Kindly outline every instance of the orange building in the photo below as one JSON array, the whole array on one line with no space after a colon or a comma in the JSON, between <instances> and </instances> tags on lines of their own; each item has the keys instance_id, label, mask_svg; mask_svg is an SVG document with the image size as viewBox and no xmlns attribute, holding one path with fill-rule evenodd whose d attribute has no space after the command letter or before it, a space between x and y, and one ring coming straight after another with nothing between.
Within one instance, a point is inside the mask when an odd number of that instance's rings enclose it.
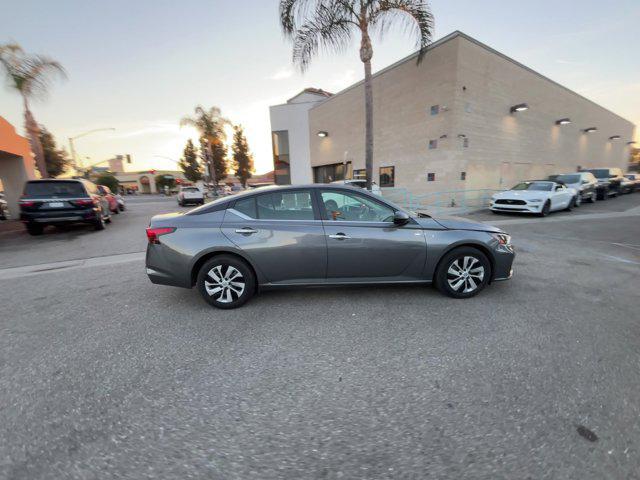
<instances>
[{"instance_id":1,"label":"orange building","mask_svg":"<svg viewBox=\"0 0 640 480\"><path fill-rule=\"evenodd\" d=\"M28 180L36 178L34 159L27 139L17 134L15 128L8 122L4 118L0 116L0 182L9 206L10 215L16 219L19 215L18 201L23 189L24 183Z\"/></svg>"}]
</instances>

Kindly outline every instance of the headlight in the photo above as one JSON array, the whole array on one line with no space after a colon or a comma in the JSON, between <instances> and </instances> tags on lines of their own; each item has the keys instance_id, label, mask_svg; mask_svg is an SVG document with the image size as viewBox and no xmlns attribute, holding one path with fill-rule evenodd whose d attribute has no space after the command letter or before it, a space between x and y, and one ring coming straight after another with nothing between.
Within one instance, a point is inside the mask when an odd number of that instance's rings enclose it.
<instances>
[{"instance_id":1,"label":"headlight","mask_svg":"<svg viewBox=\"0 0 640 480\"><path fill-rule=\"evenodd\" d=\"M542 202L542 199L532 199L528 201L530 202L528 203L538 203Z\"/></svg>"},{"instance_id":2,"label":"headlight","mask_svg":"<svg viewBox=\"0 0 640 480\"><path fill-rule=\"evenodd\" d=\"M504 245L507 246L511 245L511 236L505 233L495 233L491 235L498 241L500 245Z\"/></svg>"}]
</instances>

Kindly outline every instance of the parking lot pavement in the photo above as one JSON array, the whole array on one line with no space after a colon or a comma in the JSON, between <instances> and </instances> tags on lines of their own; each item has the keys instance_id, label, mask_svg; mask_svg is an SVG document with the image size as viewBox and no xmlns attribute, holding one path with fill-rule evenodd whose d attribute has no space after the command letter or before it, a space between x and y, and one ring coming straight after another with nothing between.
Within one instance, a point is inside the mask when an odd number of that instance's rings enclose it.
<instances>
[{"instance_id":1,"label":"parking lot pavement","mask_svg":"<svg viewBox=\"0 0 640 480\"><path fill-rule=\"evenodd\" d=\"M461 301L444 297L428 287L376 287L290 290L263 293L237 311L220 311L209 308L194 291L151 285L139 261L89 268L69 267L0 281L0 469L0 478L24 479L99 478L240 478L244 479L307 478L470 478L474 479L527 478L636 478L640 471L640 333L638 299L640 264L640 216L545 222L554 216L508 225L518 252L512 281L493 284L478 297Z\"/></svg>"}]
</instances>

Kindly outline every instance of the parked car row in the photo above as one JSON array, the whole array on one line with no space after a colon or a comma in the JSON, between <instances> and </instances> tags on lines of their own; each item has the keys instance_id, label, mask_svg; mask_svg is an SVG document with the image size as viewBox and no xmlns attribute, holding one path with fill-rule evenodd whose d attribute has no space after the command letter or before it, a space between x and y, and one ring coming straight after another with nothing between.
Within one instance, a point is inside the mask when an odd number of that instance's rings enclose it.
<instances>
[{"instance_id":1,"label":"parked car row","mask_svg":"<svg viewBox=\"0 0 640 480\"><path fill-rule=\"evenodd\" d=\"M107 186L97 185L85 179L43 179L26 182L22 196L19 202L20 210L20 218L30 235L41 235L46 225L65 225L77 223L83 223L91 225L97 230L103 230L106 224L111 222L112 215L124 211L126 207L122 195L114 194Z\"/></svg>"},{"instance_id":2,"label":"parked car row","mask_svg":"<svg viewBox=\"0 0 640 480\"><path fill-rule=\"evenodd\" d=\"M593 203L626 193L632 193L640 188L640 174L624 174L620 168L587 169L573 173L552 175L546 180L535 180L520 182L509 190L493 194L490 204L490 210L494 213L508 212L523 213L529 213L545 216L554 211L563 210L569 211L585 202Z\"/></svg>"}]
</instances>

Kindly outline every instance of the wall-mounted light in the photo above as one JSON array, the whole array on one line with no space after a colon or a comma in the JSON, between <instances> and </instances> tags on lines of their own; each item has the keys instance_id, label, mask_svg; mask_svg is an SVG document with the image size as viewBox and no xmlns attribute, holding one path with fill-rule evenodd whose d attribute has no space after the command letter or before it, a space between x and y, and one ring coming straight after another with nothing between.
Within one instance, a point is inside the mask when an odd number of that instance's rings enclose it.
<instances>
[{"instance_id":1,"label":"wall-mounted light","mask_svg":"<svg viewBox=\"0 0 640 480\"><path fill-rule=\"evenodd\" d=\"M527 103L520 103L522 104L515 105L510 108L510 112L512 113L525 111L529 109L529 107Z\"/></svg>"},{"instance_id":2,"label":"wall-mounted light","mask_svg":"<svg viewBox=\"0 0 640 480\"><path fill-rule=\"evenodd\" d=\"M629 141L628 143L627 141L627 145L632 146L630 145L634 145L638 142L633 141Z\"/></svg>"},{"instance_id":3,"label":"wall-mounted light","mask_svg":"<svg viewBox=\"0 0 640 480\"><path fill-rule=\"evenodd\" d=\"M456 136L460 139L463 139L467 137L465 134L458 134L458 136Z\"/></svg>"},{"instance_id":4,"label":"wall-mounted light","mask_svg":"<svg viewBox=\"0 0 640 480\"><path fill-rule=\"evenodd\" d=\"M442 135L438 138L443 139L444 139L448 138L447 134L443 134L445 135Z\"/></svg>"},{"instance_id":5,"label":"wall-mounted light","mask_svg":"<svg viewBox=\"0 0 640 480\"><path fill-rule=\"evenodd\" d=\"M318 131L316 135L322 138L328 137L329 135L327 131Z\"/></svg>"},{"instance_id":6,"label":"wall-mounted light","mask_svg":"<svg viewBox=\"0 0 640 480\"><path fill-rule=\"evenodd\" d=\"M565 125L570 124L572 123L570 118L563 118L561 119L560 119L555 122L557 126L558 125Z\"/></svg>"},{"instance_id":7,"label":"wall-mounted light","mask_svg":"<svg viewBox=\"0 0 640 480\"><path fill-rule=\"evenodd\" d=\"M619 135L612 135L614 136L610 136L609 139L611 141L619 140L622 137Z\"/></svg>"},{"instance_id":8,"label":"wall-mounted light","mask_svg":"<svg viewBox=\"0 0 640 480\"><path fill-rule=\"evenodd\" d=\"M590 133L594 132L598 130L597 127L588 127L590 128L586 128L582 131L585 133Z\"/></svg>"}]
</instances>

